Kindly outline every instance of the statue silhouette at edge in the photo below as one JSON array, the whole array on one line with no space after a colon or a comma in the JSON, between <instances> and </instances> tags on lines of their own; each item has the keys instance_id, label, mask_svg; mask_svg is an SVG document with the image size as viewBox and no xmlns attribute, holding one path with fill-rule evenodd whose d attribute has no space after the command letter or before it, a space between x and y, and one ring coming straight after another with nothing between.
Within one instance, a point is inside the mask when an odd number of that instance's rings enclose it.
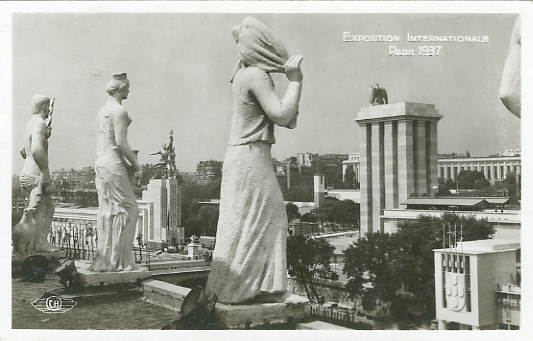
<instances>
[{"instance_id":1,"label":"statue silhouette at edge","mask_svg":"<svg viewBox=\"0 0 533 341\"><path fill-rule=\"evenodd\" d=\"M20 151L21 156L26 160L20 176L21 187L29 198L29 205L25 210L22 218L13 229L12 235L13 243L13 252L17 254L23 254L35 252L48 252L59 251L60 249L52 245L47 239L55 210L52 195L55 191L55 187L50 176L48 152L48 139L51 135L51 116L54 101L43 95L36 95L31 98L33 115L26 127L24 138L24 144Z\"/></svg>"},{"instance_id":2,"label":"statue silhouette at edge","mask_svg":"<svg viewBox=\"0 0 533 341\"><path fill-rule=\"evenodd\" d=\"M500 98L505 107L514 115L520 118L521 116L521 35L520 16L516 20L511 36L510 43L509 52L505 63L500 86Z\"/></svg>"},{"instance_id":3,"label":"statue silhouette at edge","mask_svg":"<svg viewBox=\"0 0 533 341\"><path fill-rule=\"evenodd\" d=\"M376 83L376 87L370 86L369 91L370 91L369 96L369 100L371 105L377 105L388 104L388 96L386 91L384 88L380 88L378 83L377 85Z\"/></svg>"}]
</instances>

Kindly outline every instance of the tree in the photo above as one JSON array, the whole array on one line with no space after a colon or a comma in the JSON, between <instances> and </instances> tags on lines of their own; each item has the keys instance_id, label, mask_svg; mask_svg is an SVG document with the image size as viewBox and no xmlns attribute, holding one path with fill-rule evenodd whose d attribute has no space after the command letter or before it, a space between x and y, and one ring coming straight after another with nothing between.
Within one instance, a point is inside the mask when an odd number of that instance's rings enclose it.
<instances>
[{"instance_id":1,"label":"tree","mask_svg":"<svg viewBox=\"0 0 533 341\"><path fill-rule=\"evenodd\" d=\"M458 185L460 189L471 189L475 188L475 184L477 180L481 179L485 179L485 177L483 173L475 170L464 170L459 172L457 176Z\"/></svg>"},{"instance_id":2,"label":"tree","mask_svg":"<svg viewBox=\"0 0 533 341\"><path fill-rule=\"evenodd\" d=\"M357 226L359 221L360 211L360 205L351 200L348 199L339 201L335 204L335 208L338 212L340 219L341 226L345 227L346 225L350 226Z\"/></svg>"},{"instance_id":3,"label":"tree","mask_svg":"<svg viewBox=\"0 0 533 341\"><path fill-rule=\"evenodd\" d=\"M504 179L504 183L509 185L516 184L517 182L517 175L513 172L509 172L506 174L506 178Z\"/></svg>"},{"instance_id":4,"label":"tree","mask_svg":"<svg viewBox=\"0 0 533 341\"><path fill-rule=\"evenodd\" d=\"M350 245L344 252L345 256L345 265L343 269L343 273L347 274L349 278L346 287L351 298L361 297L364 310L373 310L376 305L380 306L382 302L388 302L392 301L395 295L396 291L400 288L399 283L395 277L394 266L394 246L391 240L391 235L387 233L378 232L365 235Z\"/></svg>"},{"instance_id":5,"label":"tree","mask_svg":"<svg viewBox=\"0 0 533 341\"><path fill-rule=\"evenodd\" d=\"M300 202L312 202L314 199L314 193L313 184L309 183L302 183L295 186L291 186L290 188L283 191L283 196L285 201Z\"/></svg>"},{"instance_id":6,"label":"tree","mask_svg":"<svg viewBox=\"0 0 533 341\"><path fill-rule=\"evenodd\" d=\"M490 186L491 185L490 181L484 178L483 179L479 179L475 181L475 185L474 187L478 190L482 190Z\"/></svg>"},{"instance_id":7,"label":"tree","mask_svg":"<svg viewBox=\"0 0 533 341\"><path fill-rule=\"evenodd\" d=\"M200 208L196 216L198 220L203 221L205 225L204 230L205 235L210 236L216 236L217 227L219 215L219 211L218 206L210 205L205 205Z\"/></svg>"},{"instance_id":8,"label":"tree","mask_svg":"<svg viewBox=\"0 0 533 341\"><path fill-rule=\"evenodd\" d=\"M356 180L356 175L353 167L347 167L346 170L344 178L344 182L347 186L347 188L355 188L355 189L359 188L360 184Z\"/></svg>"},{"instance_id":9,"label":"tree","mask_svg":"<svg viewBox=\"0 0 533 341\"><path fill-rule=\"evenodd\" d=\"M449 178L447 179L439 178L438 181L439 185L438 194L441 196L449 195L451 194L450 190L452 189L456 190L457 186L456 182Z\"/></svg>"},{"instance_id":10,"label":"tree","mask_svg":"<svg viewBox=\"0 0 533 341\"><path fill-rule=\"evenodd\" d=\"M300 215L298 207L294 204L292 203L287 203L286 206L287 215L289 223L295 219L300 218L301 215Z\"/></svg>"},{"instance_id":11,"label":"tree","mask_svg":"<svg viewBox=\"0 0 533 341\"><path fill-rule=\"evenodd\" d=\"M316 223L317 221L317 216L310 212L303 214L300 219L301 222L305 222Z\"/></svg>"},{"instance_id":12,"label":"tree","mask_svg":"<svg viewBox=\"0 0 533 341\"><path fill-rule=\"evenodd\" d=\"M187 219L185 223L186 228L185 229L185 236L186 238L192 236L192 235L199 236L203 235L205 231L205 221L201 218L197 216L195 216Z\"/></svg>"},{"instance_id":13,"label":"tree","mask_svg":"<svg viewBox=\"0 0 533 341\"><path fill-rule=\"evenodd\" d=\"M287 237L287 263L288 271L290 276L296 277L297 281L303 285L306 291L307 297L311 300L318 302L319 298L313 283L312 279L320 269L329 269L329 264L335 248L326 239L320 238L316 239L308 236L296 235Z\"/></svg>"},{"instance_id":14,"label":"tree","mask_svg":"<svg viewBox=\"0 0 533 341\"><path fill-rule=\"evenodd\" d=\"M435 306L434 258L432 250L445 247L453 247L448 243L461 240L467 241L491 238L495 232L494 227L485 219L476 219L473 215L469 216L458 215L452 212L446 212L440 217L421 215L416 221L403 221L398 226L398 232L394 234L394 242L398 250L396 257L398 266L396 270L397 280L401 282L405 291L414 294L425 307L428 314L433 315Z\"/></svg>"}]
</instances>

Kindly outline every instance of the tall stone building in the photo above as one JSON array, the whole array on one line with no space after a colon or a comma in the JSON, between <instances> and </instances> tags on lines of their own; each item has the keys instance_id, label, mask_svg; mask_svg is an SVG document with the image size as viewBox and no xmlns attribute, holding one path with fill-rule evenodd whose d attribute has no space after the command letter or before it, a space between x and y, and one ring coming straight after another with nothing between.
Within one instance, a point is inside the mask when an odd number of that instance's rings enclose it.
<instances>
[{"instance_id":1,"label":"tall stone building","mask_svg":"<svg viewBox=\"0 0 533 341\"><path fill-rule=\"evenodd\" d=\"M209 160L207 161L200 161L197 165L196 179L198 183L205 185L211 182L222 179L222 172L223 162L221 161Z\"/></svg>"},{"instance_id":2,"label":"tall stone building","mask_svg":"<svg viewBox=\"0 0 533 341\"><path fill-rule=\"evenodd\" d=\"M374 106L362 108L355 120L360 125L360 176L361 198L361 233L368 233L383 231L383 227L380 221L384 209L400 208L400 203L411 197L434 196L438 183L437 123L442 117L432 104L427 104L406 102L400 103Z\"/></svg>"}]
</instances>

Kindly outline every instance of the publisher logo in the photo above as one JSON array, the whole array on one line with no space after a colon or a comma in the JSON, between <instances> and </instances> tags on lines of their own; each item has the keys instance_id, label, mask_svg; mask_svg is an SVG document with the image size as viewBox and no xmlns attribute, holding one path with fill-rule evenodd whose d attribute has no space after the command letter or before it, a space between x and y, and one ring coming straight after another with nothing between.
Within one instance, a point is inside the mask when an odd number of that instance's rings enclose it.
<instances>
[{"instance_id":1,"label":"publisher logo","mask_svg":"<svg viewBox=\"0 0 533 341\"><path fill-rule=\"evenodd\" d=\"M72 309L72 308L78 303L70 299L66 299L56 296L51 296L47 298L43 298L36 300L31 303L34 307L44 313L63 313Z\"/></svg>"}]
</instances>

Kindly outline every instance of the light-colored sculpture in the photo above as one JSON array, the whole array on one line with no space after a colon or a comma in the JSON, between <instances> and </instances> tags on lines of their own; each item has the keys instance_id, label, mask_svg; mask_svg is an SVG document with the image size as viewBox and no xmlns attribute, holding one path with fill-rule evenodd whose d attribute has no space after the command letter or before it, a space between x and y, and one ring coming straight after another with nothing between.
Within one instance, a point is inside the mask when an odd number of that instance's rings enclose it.
<instances>
[{"instance_id":1,"label":"light-colored sculpture","mask_svg":"<svg viewBox=\"0 0 533 341\"><path fill-rule=\"evenodd\" d=\"M233 28L233 35L237 43L238 55L232 79L234 106L229 143L224 162L222 179L220 213L214 253L206 289L207 293L212 301L216 296L219 302L230 304L257 302L281 302L286 298L287 279L286 244L288 223L284 201L272 167L271 146L274 142L274 125L293 127L296 121L302 85L301 56L290 57L283 46L265 25L253 18L246 18L241 25ZM270 76L271 72L284 72L290 81L284 98L280 101L275 93L274 84Z\"/></svg>"},{"instance_id":2,"label":"light-colored sculpture","mask_svg":"<svg viewBox=\"0 0 533 341\"><path fill-rule=\"evenodd\" d=\"M139 212L132 185L132 179L136 173L140 172L141 168L128 142L127 131L131 120L125 108L121 105L123 100L127 98L129 93L129 83L126 73L114 74L112 79L107 86L109 97L106 104L100 110L98 114L97 153L95 165L95 183L98 191L99 207L97 219L98 243L96 257L89 269L93 271L105 272L114 271L125 271L137 269L132 251L135 229Z\"/></svg>"},{"instance_id":3,"label":"light-colored sculpture","mask_svg":"<svg viewBox=\"0 0 533 341\"><path fill-rule=\"evenodd\" d=\"M14 253L22 254L36 252L45 252L58 251L60 249L50 244L47 240L54 213L54 205L51 195L56 191L50 176L48 157L48 139L51 134L51 130L49 118L52 105L48 97L41 95L34 95L31 100L33 115L26 127L24 138L24 144L20 151L22 157L26 160L20 177L21 187L29 197L29 203L20 222L14 227L12 232Z\"/></svg>"},{"instance_id":4,"label":"light-colored sculpture","mask_svg":"<svg viewBox=\"0 0 533 341\"><path fill-rule=\"evenodd\" d=\"M500 97L503 103L508 110L518 117L521 117L521 36L520 17L517 19L514 27L512 33L509 51L504 67L500 89Z\"/></svg>"},{"instance_id":5,"label":"light-colored sculpture","mask_svg":"<svg viewBox=\"0 0 533 341\"><path fill-rule=\"evenodd\" d=\"M383 88L379 87L379 84L376 84L376 87L370 86L369 91L369 100L370 104L375 105L388 104L388 96L386 90Z\"/></svg>"}]
</instances>

